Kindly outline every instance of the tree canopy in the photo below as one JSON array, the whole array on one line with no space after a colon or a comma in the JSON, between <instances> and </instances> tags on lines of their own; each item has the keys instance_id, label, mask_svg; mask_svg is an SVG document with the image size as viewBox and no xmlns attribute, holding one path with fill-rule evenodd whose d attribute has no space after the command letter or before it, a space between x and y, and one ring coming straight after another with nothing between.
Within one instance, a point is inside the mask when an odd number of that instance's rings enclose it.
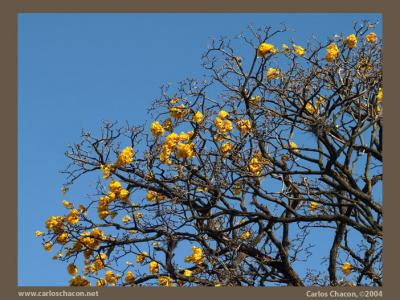
<instances>
[{"instance_id":1,"label":"tree canopy","mask_svg":"<svg viewBox=\"0 0 400 300\"><path fill-rule=\"evenodd\" d=\"M233 39L224 38L213 40L201 59L206 78L182 80L174 91L168 86L162 87L161 94L149 108L150 125L122 125L106 121L97 135L83 130L80 142L69 147L65 155L71 160L65 171L67 178L64 192L84 175L97 174L97 189L82 203L64 200L66 214L50 216L45 223L46 231L36 231L47 251L57 248L54 258L66 262L72 286L99 285L148 286L320 286L355 285L381 286L383 281L382 264L382 149L383 120L382 115L383 88L382 83L382 40L373 32L374 24L361 22L355 24L351 35L335 34L325 42L312 39L304 46L291 40L279 47L274 41L287 29L253 28ZM324 251L319 268L307 268L308 260Z\"/></svg>"}]
</instances>

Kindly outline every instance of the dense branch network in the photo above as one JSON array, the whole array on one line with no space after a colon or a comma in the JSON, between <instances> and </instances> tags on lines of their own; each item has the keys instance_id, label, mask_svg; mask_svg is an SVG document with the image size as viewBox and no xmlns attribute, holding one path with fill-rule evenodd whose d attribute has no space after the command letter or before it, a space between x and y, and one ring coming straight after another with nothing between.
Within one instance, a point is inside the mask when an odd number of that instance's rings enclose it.
<instances>
[{"instance_id":1,"label":"dense branch network","mask_svg":"<svg viewBox=\"0 0 400 300\"><path fill-rule=\"evenodd\" d=\"M383 121L382 116L382 43L372 31L372 23L356 23L350 36L336 35L326 43L312 41L305 47L289 42L278 49L273 43L286 29L274 31L269 27L258 30L250 28L250 33L233 40L214 40L203 56L203 66L210 76L202 82L192 79L184 80L173 94L168 87L162 88L161 95L149 109L155 121L149 126L136 127L105 123L98 136L83 131L81 142L70 147L66 153L71 162L65 172L69 178L64 191L83 175L95 174L98 178L97 189L86 203L62 202L68 211L65 215L53 216L46 221L47 233L37 231L37 236L42 236L45 249L60 247L54 258L68 262L68 272L73 276L70 282L72 286L96 285L227 286L382 285L382 148ZM315 268L306 267L314 254L321 253L321 239L325 253ZM239 43L247 48L247 55L240 57L233 46Z\"/></svg>"}]
</instances>

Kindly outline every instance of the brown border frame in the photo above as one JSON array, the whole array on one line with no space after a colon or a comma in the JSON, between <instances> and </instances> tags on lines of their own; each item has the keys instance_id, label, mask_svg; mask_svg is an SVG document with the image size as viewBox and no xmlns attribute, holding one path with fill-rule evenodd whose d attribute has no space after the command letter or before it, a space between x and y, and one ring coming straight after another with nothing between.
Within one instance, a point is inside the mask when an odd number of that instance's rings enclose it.
<instances>
[{"instance_id":1,"label":"brown border frame","mask_svg":"<svg viewBox=\"0 0 400 300\"><path fill-rule=\"evenodd\" d=\"M399 243L396 239L397 227L393 222L400 207L396 194L397 146L397 130L395 120L399 105L395 98L399 62L397 58L398 44L396 28L400 28L398 20L396 1L382 0L338 0L334 2L318 0L274 0L248 0L244 1L228 0L199 0L195 1L175 0L139 0L134 1L112 0L0 0L1 62L1 110L0 127L2 131L1 147L2 169L0 173L2 190L2 209L1 226L4 238L8 240L0 245L1 257L1 293L4 298L13 299L18 297L17 291L88 291L99 291L99 298L124 297L129 296L162 299L166 298L183 299L192 299L210 297L214 298L223 297L234 299L242 299L248 297L259 299L271 298L312 299L306 297L306 290L327 292L331 290L342 291L356 291L373 290L373 288L267 288L215 288L194 288L165 289L157 288L138 288L133 291L125 288L89 288L85 289L65 287L17 287L17 231L18 221L16 217L17 211L17 66L17 14L23 12L178 12L350 12L368 12L383 13L385 44L384 82L385 86L385 107L386 133L384 137L385 151L385 165L385 182L384 186L385 212L385 253L384 257L385 267L385 284L383 290L384 298L394 299L396 292L395 284L398 262L396 255ZM329 297L319 297L321 298L334 299Z\"/></svg>"}]
</instances>

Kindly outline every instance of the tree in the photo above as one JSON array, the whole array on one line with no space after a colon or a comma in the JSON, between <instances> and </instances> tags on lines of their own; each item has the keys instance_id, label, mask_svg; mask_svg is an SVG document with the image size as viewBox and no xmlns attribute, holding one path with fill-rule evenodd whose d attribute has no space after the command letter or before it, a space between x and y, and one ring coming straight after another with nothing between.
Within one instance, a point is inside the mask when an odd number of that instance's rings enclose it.
<instances>
[{"instance_id":1,"label":"tree","mask_svg":"<svg viewBox=\"0 0 400 300\"><path fill-rule=\"evenodd\" d=\"M292 41L279 49L273 43L286 29L254 28L232 40L213 40L203 57L203 66L209 76L203 81L189 79L182 81L175 92L165 85L149 111L154 118L151 126L120 126L116 123L104 123L98 136L83 131L81 142L70 147L66 153L71 162L66 169L67 181L64 191L83 175L98 174L97 189L87 202L79 204L62 201L68 211L65 215L51 216L46 222L47 233L38 231L36 236L42 236L45 249L60 248L55 258L67 262L72 286L96 285L227 286L382 285L382 152L383 121L382 116L382 41L372 32L374 25L366 21L354 25L352 35L334 35L325 43L313 40L304 48ZM319 269L307 269L307 263L320 251L321 241L310 237L317 233L329 247ZM240 58L234 45L238 44L246 55Z\"/></svg>"}]
</instances>

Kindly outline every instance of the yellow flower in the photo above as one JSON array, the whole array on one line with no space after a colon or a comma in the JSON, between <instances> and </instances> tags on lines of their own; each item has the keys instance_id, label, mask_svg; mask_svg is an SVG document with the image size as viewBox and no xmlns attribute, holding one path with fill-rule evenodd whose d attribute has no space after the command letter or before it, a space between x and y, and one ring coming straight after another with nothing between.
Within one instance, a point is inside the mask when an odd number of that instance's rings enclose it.
<instances>
[{"instance_id":1,"label":"yellow flower","mask_svg":"<svg viewBox=\"0 0 400 300\"><path fill-rule=\"evenodd\" d=\"M227 143L222 144L220 148L221 153L224 155L225 155L229 152L230 152L232 148L232 144L229 142L225 142Z\"/></svg>"},{"instance_id":2,"label":"yellow flower","mask_svg":"<svg viewBox=\"0 0 400 300\"><path fill-rule=\"evenodd\" d=\"M218 115L220 119L224 120L225 119L228 117L229 117L229 113L225 112L227 111L221 110Z\"/></svg>"},{"instance_id":3,"label":"yellow flower","mask_svg":"<svg viewBox=\"0 0 400 300\"><path fill-rule=\"evenodd\" d=\"M63 200L62 203L65 208L69 208L68 209L73 207L72 203L68 202L67 200Z\"/></svg>"},{"instance_id":4,"label":"yellow flower","mask_svg":"<svg viewBox=\"0 0 400 300\"><path fill-rule=\"evenodd\" d=\"M90 282L86 279L85 278L78 275L78 276L73 277L69 282L70 286L90 286Z\"/></svg>"},{"instance_id":5,"label":"yellow flower","mask_svg":"<svg viewBox=\"0 0 400 300\"><path fill-rule=\"evenodd\" d=\"M51 216L45 223L47 229L49 230L53 230L54 232L58 232L62 230L64 226L63 224L64 220L64 217L62 216Z\"/></svg>"},{"instance_id":6,"label":"yellow flower","mask_svg":"<svg viewBox=\"0 0 400 300\"><path fill-rule=\"evenodd\" d=\"M151 274L155 274L159 272L159 264L155 261L151 261L149 265L149 270Z\"/></svg>"},{"instance_id":7,"label":"yellow flower","mask_svg":"<svg viewBox=\"0 0 400 300\"><path fill-rule=\"evenodd\" d=\"M52 247L52 243L49 241L47 242L43 245L43 246L46 251L51 251Z\"/></svg>"},{"instance_id":8,"label":"yellow flower","mask_svg":"<svg viewBox=\"0 0 400 300\"><path fill-rule=\"evenodd\" d=\"M60 234L57 237L57 242L61 244L64 244L68 242L69 237L68 233L65 232Z\"/></svg>"},{"instance_id":9,"label":"yellow flower","mask_svg":"<svg viewBox=\"0 0 400 300\"><path fill-rule=\"evenodd\" d=\"M192 262L196 264L196 265L200 265L203 264L205 259L203 253L202 249L194 246L192 248L192 255L185 258L185 262Z\"/></svg>"},{"instance_id":10,"label":"yellow flower","mask_svg":"<svg viewBox=\"0 0 400 300\"><path fill-rule=\"evenodd\" d=\"M178 103L179 99L177 97L173 97L170 101L171 104L175 104Z\"/></svg>"},{"instance_id":11,"label":"yellow flower","mask_svg":"<svg viewBox=\"0 0 400 300\"><path fill-rule=\"evenodd\" d=\"M132 147L128 146L129 147L124 148L119 155L115 164L120 167L124 166L133 162L134 152Z\"/></svg>"},{"instance_id":12,"label":"yellow flower","mask_svg":"<svg viewBox=\"0 0 400 300\"><path fill-rule=\"evenodd\" d=\"M259 96L254 96L256 97L251 97L249 100L249 104L252 106L258 106L261 100L261 97Z\"/></svg>"},{"instance_id":13,"label":"yellow flower","mask_svg":"<svg viewBox=\"0 0 400 300\"><path fill-rule=\"evenodd\" d=\"M345 262L342 267L341 270L345 275L348 275L352 273L353 266L349 263L347 262Z\"/></svg>"},{"instance_id":14,"label":"yellow flower","mask_svg":"<svg viewBox=\"0 0 400 300\"><path fill-rule=\"evenodd\" d=\"M378 103L382 102L383 96L383 89L381 88L379 88L378 91L376 98Z\"/></svg>"},{"instance_id":15,"label":"yellow flower","mask_svg":"<svg viewBox=\"0 0 400 300\"><path fill-rule=\"evenodd\" d=\"M172 131L172 122L170 118L167 118L164 122L162 126L163 126L164 129L168 131Z\"/></svg>"},{"instance_id":16,"label":"yellow flower","mask_svg":"<svg viewBox=\"0 0 400 300\"><path fill-rule=\"evenodd\" d=\"M121 189L119 193L119 198L122 200L127 200L129 196L129 191L125 189Z\"/></svg>"},{"instance_id":17,"label":"yellow flower","mask_svg":"<svg viewBox=\"0 0 400 300\"><path fill-rule=\"evenodd\" d=\"M104 180L105 179L107 179L112 175L110 174L114 171L114 167L112 165L108 164L104 165L105 164L101 164L100 169L102 171Z\"/></svg>"},{"instance_id":18,"label":"yellow flower","mask_svg":"<svg viewBox=\"0 0 400 300\"><path fill-rule=\"evenodd\" d=\"M319 204L317 202L313 201L311 201L309 207L311 212L313 212L318 208Z\"/></svg>"},{"instance_id":19,"label":"yellow flower","mask_svg":"<svg viewBox=\"0 0 400 300\"><path fill-rule=\"evenodd\" d=\"M137 255L136 258L136 262L138 263L142 263L144 262L146 257L148 257L148 253L144 251L142 252L140 253L142 254Z\"/></svg>"},{"instance_id":20,"label":"yellow flower","mask_svg":"<svg viewBox=\"0 0 400 300\"><path fill-rule=\"evenodd\" d=\"M250 120L244 119L240 120L239 120L236 125L237 129L243 134L245 134L249 132L251 128L251 124Z\"/></svg>"},{"instance_id":21,"label":"yellow flower","mask_svg":"<svg viewBox=\"0 0 400 300\"><path fill-rule=\"evenodd\" d=\"M74 209L72 210L71 210L67 217L67 221L70 225L74 225L74 224L78 223L79 219L79 214L78 210Z\"/></svg>"},{"instance_id":22,"label":"yellow flower","mask_svg":"<svg viewBox=\"0 0 400 300\"><path fill-rule=\"evenodd\" d=\"M124 223L128 223L131 219L132 218L128 215L126 215L122 218L122 222Z\"/></svg>"},{"instance_id":23,"label":"yellow flower","mask_svg":"<svg viewBox=\"0 0 400 300\"><path fill-rule=\"evenodd\" d=\"M161 201L165 199L165 196L158 193L154 191L150 190L149 190L146 195L146 199L150 202L156 202Z\"/></svg>"},{"instance_id":24,"label":"yellow flower","mask_svg":"<svg viewBox=\"0 0 400 300\"><path fill-rule=\"evenodd\" d=\"M299 153L299 150L297 144L293 142L289 142L289 149L294 153Z\"/></svg>"},{"instance_id":25,"label":"yellow flower","mask_svg":"<svg viewBox=\"0 0 400 300\"><path fill-rule=\"evenodd\" d=\"M281 52L284 53L288 53L290 50L287 44L282 44L282 48Z\"/></svg>"},{"instance_id":26,"label":"yellow flower","mask_svg":"<svg viewBox=\"0 0 400 300\"><path fill-rule=\"evenodd\" d=\"M293 43L294 52L299 56L304 56L305 52L305 49L298 45L294 44Z\"/></svg>"},{"instance_id":27,"label":"yellow flower","mask_svg":"<svg viewBox=\"0 0 400 300\"><path fill-rule=\"evenodd\" d=\"M318 110L320 107L321 106L325 106L325 99L321 96L319 96L316 101L316 105Z\"/></svg>"},{"instance_id":28,"label":"yellow flower","mask_svg":"<svg viewBox=\"0 0 400 300\"><path fill-rule=\"evenodd\" d=\"M179 143L177 147L177 153L176 151L177 157L178 158L183 158L187 159L195 156L194 148L194 144L192 143L187 144Z\"/></svg>"},{"instance_id":29,"label":"yellow flower","mask_svg":"<svg viewBox=\"0 0 400 300\"><path fill-rule=\"evenodd\" d=\"M273 54L277 53L277 51L274 46L273 44L261 43L258 48L257 50L257 54L259 57L263 57L268 54Z\"/></svg>"},{"instance_id":30,"label":"yellow flower","mask_svg":"<svg viewBox=\"0 0 400 300\"><path fill-rule=\"evenodd\" d=\"M331 43L327 48L327 52L325 58L328 62L332 62L332 61L336 60L339 54L339 50L336 44L335 43Z\"/></svg>"},{"instance_id":31,"label":"yellow flower","mask_svg":"<svg viewBox=\"0 0 400 300\"><path fill-rule=\"evenodd\" d=\"M78 270L75 264L72 263L67 266L67 270L70 275L75 276L77 274Z\"/></svg>"},{"instance_id":32,"label":"yellow flower","mask_svg":"<svg viewBox=\"0 0 400 300\"><path fill-rule=\"evenodd\" d=\"M279 78L280 74L280 70L275 68L270 67L268 70L266 76L267 74L267 79L270 81L274 79L275 79Z\"/></svg>"},{"instance_id":33,"label":"yellow flower","mask_svg":"<svg viewBox=\"0 0 400 300\"><path fill-rule=\"evenodd\" d=\"M120 189L121 191L122 186L120 182L114 179L109 183L109 186L110 192L114 193L116 193L114 194L119 193Z\"/></svg>"},{"instance_id":34,"label":"yellow flower","mask_svg":"<svg viewBox=\"0 0 400 300\"><path fill-rule=\"evenodd\" d=\"M307 101L305 108L310 114L314 114L316 111L315 107L313 105L310 101Z\"/></svg>"},{"instance_id":35,"label":"yellow flower","mask_svg":"<svg viewBox=\"0 0 400 300\"><path fill-rule=\"evenodd\" d=\"M172 286L172 278L168 276L161 276L158 278L158 282L160 286L168 287Z\"/></svg>"},{"instance_id":36,"label":"yellow flower","mask_svg":"<svg viewBox=\"0 0 400 300\"><path fill-rule=\"evenodd\" d=\"M170 114L173 118L177 119L181 119L186 115L185 106L184 104L179 105L181 106L177 106L171 107L169 108L170 112Z\"/></svg>"},{"instance_id":37,"label":"yellow flower","mask_svg":"<svg viewBox=\"0 0 400 300\"><path fill-rule=\"evenodd\" d=\"M139 212L135 214L135 218L138 219L144 218L143 217L143 213Z\"/></svg>"},{"instance_id":38,"label":"yellow flower","mask_svg":"<svg viewBox=\"0 0 400 300\"><path fill-rule=\"evenodd\" d=\"M110 270L105 273L105 279L107 283L111 283L109 284L115 285L115 284L117 280L117 278L113 272L113 271Z\"/></svg>"},{"instance_id":39,"label":"yellow flower","mask_svg":"<svg viewBox=\"0 0 400 300\"><path fill-rule=\"evenodd\" d=\"M44 232L38 230L35 232L35 236L38 237L45 235L44 234Z\"/></svg>"},{"instance_id":40,"label":"yellow flower","mask_svg":"<svg viewBox=\"0 0 400 300\"><path fill-rule=\"evenodd\" d=\"M157 137L159 137L163 135L164 133L164 129L162 125L157 121L156 121L151 124L151 129L150 129L152 134Z\"/></svg>"},{"instance_id":41,"label":"yellow flower","mask_svg":"<svg viewBox=\"0 0 400 300\"><path fill-rule=\"evenodd\" d=\"M192 273L194 272L190 271L192 270L186 269L184 271L184 276L188 277L192 276Z\"/></svg>"},{"instance_id":42,"label":"yellow flower","mask_svg":"<svg viewBox=\"0 0 400 300\"><path fill-rule=\"evenodd\" d=\"M190 140L191 136L191 134L182 132L179 135L179 141L184 142L188 142Z\"/></svg>"},{"instance_id":43,"label":"yellow flower","mask_svg":"<svg viewBox=\"0 0 400 300\"><path fill-rule=\"evenodd\" d=\"M259 157L256 155L254 155L250 161L249 164L249 168L250 172L251 172L256 175L260 175L261 173L262 167L262 163L260 161Z\"/></svg>"},{"instance_id":44,"label":"yellow flower","mask_svg":"<svg viewBox=\"0 0 400 300\"><path fill-rule=\"evenodd\" d=\"M105 286L107 283L105 279L103 278L99 278L96 283L96 286L100 287L101 286Z\"/></svg>"},{"instance_id":45,"label":"yellow flower","mask_svg":"<svg viewBox=\"0 0 400 300\"><path fill-rule=\"evenodd\" d=\"M358 42L356 37L355 34L350 34L352 35L347 36L346 41L347 47L351 49L356 47L357 46L357 42Z\"/></svg>"},{"instance_id":46,"label":"yellow flower","mask_svg":"<svg viewBox=\"0 0 400 300\"><path fill-rule=\"evenodd\" d=\"M193 121L199 124L200 123L202 122L204 118L203 114L199 111L197 111L193 117Z\"/></svg>"},{"instance_id":47,"label":"yellow flower","mask_svg":"<svg viewBox=\"0 0 400 300\"><path fill-rule=\"evenodd\" d=\"M126 274L125 278L125 282L130 284L134 282L135 278L132 271L128 271Z\"/></svg>"},{"instance_id":48,"label":"yellow flower","mask_svg":"<svg viewBox=\"0 0 400 300\"><path fill-rule=\"evenodd\" d=\"M251 232L249 231L247 231L243 233L240 238L243 240L248 240L250 237L251 236Z\"/></svg>"},{"instance_id":49,"label":"yellow flower","mask_svg":"<svg viewBox=\"0 0 400 300\"><path fill-rule=\"evenodd\" d=\"M214 283L214 287L221 287L221 284L219 283L215 284Z\"/></svg>"},{"instance_id":50,"label":"yellow flower","mask_svg":"<svg viewBox=\"0 0 400 300\"><path fill-rule=\"evenodd\" d=\"M104 268L106 264L107 256L105 253L99 253L101 254L96 256L94 264L95 270L100 270Z\"/></svg>"},{"instance_id":51,"label":"yellow flower","mask_svg":"<svg viewBox=\"0 0 400 300\"><path fill-rule=\"evenodd\" d=\"M373 32L369 33L366 37L366 41L369 43L376 43L377 39L377 37L376 33Z\"/></svg>"}]
</instances>

